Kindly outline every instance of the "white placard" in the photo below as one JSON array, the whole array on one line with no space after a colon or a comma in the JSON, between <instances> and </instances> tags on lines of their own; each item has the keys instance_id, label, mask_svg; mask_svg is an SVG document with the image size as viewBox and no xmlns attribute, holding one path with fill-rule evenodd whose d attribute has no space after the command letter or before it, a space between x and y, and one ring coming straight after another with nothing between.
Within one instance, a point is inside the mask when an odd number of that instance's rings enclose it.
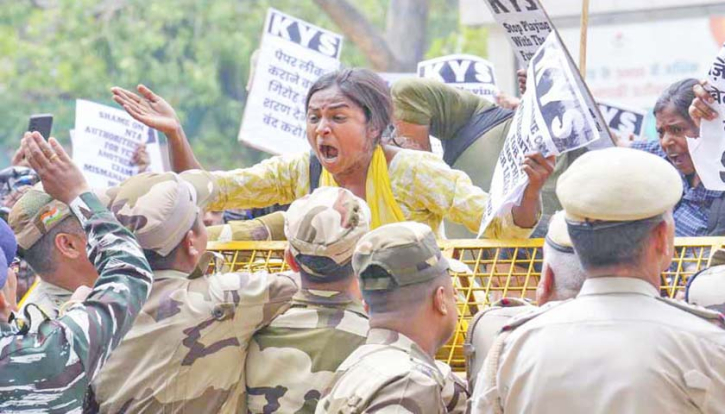
<instances>
[{"instance_id":1,"label":"white placard","mask_svg":"<svg viewBox=\"0 0 725 414\"><path fill-rule=\"evenodd\" d=\"M253 147L273 154L294 153L309 150L305 129L305 97L311 85L323 74L338 69L340 64L339 59L343 40L341 36L270 8L268 12L251 90L247 101L239 136L239 140Z\"/></svg>"},{"instance_id":2,"label":"white placard","mask_svg":"<svg viewBox=\"0 0 725 414\"><path fill-rule=\"evenodd\" d=\"M502 26L517 58L523 67L527 67L530 60L554 29L552 23L538 0L486 0L485 2L491 11L496 22Z\"/></svg>"},{"instance_id":3,"label":"white placard","mask_svg":"<svg viewBox=\"0 0 725 414\"><path fill-rule=\"evenodd\" d=\"M123 110L84 100L76 100L75 128L71 135L73 160L83 173L92 188L103 188L117 185L126 179L138 173L138 168L133 161L133 156L139 144L145 144L150 158L150 164L147 171L160 172L164 171L159 140L157 131L137 122Z\"/></svg>"},{"instance_id":4,"label":"white placard","mask_svg":"<svg viewBox=\"0 0 725 414\"><path fill-rule=\"evenodd\" d=\"M496 84L496 79L493 65L488 61L477 56L461 54L455 54L423 61L418 63L417 71L419 77L433 79L470 92L494 102L499 90Z\"/></svg>"},{"instance_id":5,"label":"white placard","mask_svg":"<svg viewBox=\"0 0 725 414\"><path fill-rule=\"evenodd\" d=\"M701 120L700 137L695 139L691 138L687 139L689 151L698 175L704 185L708 190L725 191L725 139L722 139L725 135L725 44L723 46L715 59L708 73L708 90L715 101L712 107L718 114L717 118L713 121Z\"/></svg>"},{"instance_id":6,"label":"white placard","mask_svg":"<svg viewBox=\"0 0 725 414\"><path fill-rule=\"evenodd\" d=\"M540 152L545 156L556 155L587 146L603 137L592 114L587 105L586 89L581 89L577 81L577 73L567 61L571 60L556 33L552 33L531 60L528 68L527 88L517 109L494 172L488 201L479 233L479 238L494 218L519 203L529 179L521 167L525 154L531 152Z\"/></svg>"},{"instance_id":7,"label":"white placard","mask_svg":"<svg viewBox=\"0 0 725 414\"><path fill-rule=\"evenodd\" d=\"M631 133L639 139L643 134L646 117L646 111L640 109L636 109L608 102L599 101L598 106L601 113L610 130L624 138L628 138Z\"/></svg>"}]
</instances>

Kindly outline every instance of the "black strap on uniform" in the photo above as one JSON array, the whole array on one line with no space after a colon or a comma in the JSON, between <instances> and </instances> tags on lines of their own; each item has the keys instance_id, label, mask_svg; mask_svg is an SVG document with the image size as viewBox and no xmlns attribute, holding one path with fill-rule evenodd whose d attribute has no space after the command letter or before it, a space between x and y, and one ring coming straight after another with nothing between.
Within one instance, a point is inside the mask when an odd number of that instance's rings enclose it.
<instances>
[{"instance_id":1,"label":"black strap on uniform","mask_svg":"<svg viewBox=\"0 0 725 414\"><path fill-rule=\"evenodd\" d=\"M319 187L319 181L321 176L322 170L322 166L320 162L313 151L310 151L309 170L309 192L310 194Z\"/></svg>"},{"instance_id":2,"label":"black strap on uniform","mask_svg":"<svg viewBox=\"0 0 725 414\"><path fill-rule=\"evenodd\" d=\"M462 153L480 137L496 126L512 117L514 113L513 111L496 106L492 106L484 111L473 116L469 122L456 133L454 138L449 140L441 140L444 152L443 160L450 166L453 166Z\"/></svg>"}]
</instances>

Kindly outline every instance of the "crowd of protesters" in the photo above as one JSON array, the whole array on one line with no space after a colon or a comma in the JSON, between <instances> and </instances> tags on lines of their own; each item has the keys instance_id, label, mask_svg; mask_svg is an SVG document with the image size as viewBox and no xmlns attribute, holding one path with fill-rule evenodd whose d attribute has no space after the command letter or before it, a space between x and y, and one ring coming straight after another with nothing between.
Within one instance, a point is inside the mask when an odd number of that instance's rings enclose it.
<instances>
[{"instance_id":1,"label":"crowd of protesters","mask_svg":"<svg viewBox=\"0 0 725 414\"><path fill-rule=\"evenodd\" d=\"M466 340L467 381L434 357L447 344L459 321L459 306L451 275L456 264L442 254L437 241L444 237L466 237L479 232L496 161L507 136L516 102L507 102L508 109L435 81L407 78L390 87L375 73L365 69L344 69L321 76L306 97L306 133L312 152L273 157L249 168L208 172L196 159L172 106L144 85L135 92L113 87L113 99L134 118L168 136L172 173L140 173L112 189L92 190L59 142L31 131L22 138L6 193L4 218L0 231L0 412L209 413L560 413L708 413L725 412L725 272L716 251L710 268L690 278L683 302L660 297L661 273L671 267L675 236L724 236L723 193L705 189L690 157L685 137L698 137L700 120L713 120L712 99L698 80L683 80L666 89L653 107L659 140L649 144L616 137L614 148L569 153L556 159L537 153L526 154L521 167L528 179L519 204L495 218L481 234L490 239L546 238L535 306L525 299L503 298L472 318ZM206 250L208 241L287 240L285 258L289 272L231 272L220 263ZM18 307L18 258L38 282ZM251 218L240 211L288 204L287 210ZM430 153L431 134L445 142L443 158ZM149 164L141 148L136 163Z\"/></svg>"}]
</instances>

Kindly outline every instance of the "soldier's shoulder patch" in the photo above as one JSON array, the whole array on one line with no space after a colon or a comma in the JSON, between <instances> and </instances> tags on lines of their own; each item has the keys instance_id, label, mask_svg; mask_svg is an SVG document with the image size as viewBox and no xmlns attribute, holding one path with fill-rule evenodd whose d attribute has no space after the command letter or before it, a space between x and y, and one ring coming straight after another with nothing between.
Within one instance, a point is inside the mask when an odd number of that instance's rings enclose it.
<instances>
[{"instance_id":1,"label":"soldier's shoulder patch","mask_svg":"<svg viewBox=\"0 0 725 414\"><path fill-rule=\"evenodd\" d=\"M660 301L667 304L706 320L721 328L725 329L725 316L719 312L695 305L690 304L685 302L668 298L658 297L656 298Z\"/></svg>"}]
</instances>

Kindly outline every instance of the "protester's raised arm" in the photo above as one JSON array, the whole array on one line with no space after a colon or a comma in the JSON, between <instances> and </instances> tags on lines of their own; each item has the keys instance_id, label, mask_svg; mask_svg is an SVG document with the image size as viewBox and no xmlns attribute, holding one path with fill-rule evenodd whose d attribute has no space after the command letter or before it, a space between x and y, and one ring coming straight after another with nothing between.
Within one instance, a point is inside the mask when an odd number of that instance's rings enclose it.
<instances>
[{"instance_id":1,"label":"protester's raised arm","mask_svg":"<svg viewBox=\"0 0 725 414\"><path fill-rule=\"evenodd\" d=\"M169 154L173 171L177 173L191 169L202 169L201 165L196 159L179 120L173 108L168 102L143 85L139 85L137 89L140 95L119 87L112 87L113 99L120 105L136 120L165 134L169 142Z\"/></svg>"}]
</instances>

